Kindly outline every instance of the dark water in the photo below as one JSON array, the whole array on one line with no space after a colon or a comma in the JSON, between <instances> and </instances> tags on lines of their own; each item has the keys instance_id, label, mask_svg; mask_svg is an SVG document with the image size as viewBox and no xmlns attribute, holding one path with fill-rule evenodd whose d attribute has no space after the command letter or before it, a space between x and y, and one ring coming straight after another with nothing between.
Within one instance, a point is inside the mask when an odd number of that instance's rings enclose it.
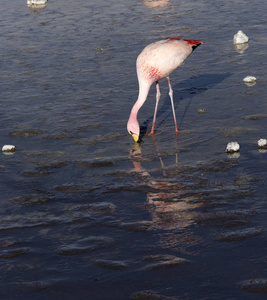
<instances>
[{"instance_id":1,"label":"dark water","mask_svg":"<svg viewBox=\"0 0 267 300\"><path fill-rule=\"evenodd\" d=\"M17 149L14 155L1 154L0 171L1 176L0 227L0 299L244 299L266 299L267 284L266 217L267 151L258 151L257 140L267 136L266 61L266 1L156 1L142 1L88 1L50 0L44 10L29 9L25 1L1 1L0 36L0 97L1 107L0 134L1 146L12 143ZM205 40L206 44L199 47L180 69L171 76L180 135L175 135L166 79L160 82L162 96L156 126L155 137L144 135L141 146L135 146L126 129L127 119L138 92L135 64L136 58L145 45L167 37ZM155 103L155 86L138 116L143 134L150 129ZM236 49L232 42L234 34L241 29L250 37L247 49ZM237 155L227 157L225 150L227 142L238 141L241 147ZM247 75L258 77L255 86L248 87L241 81Z\"/></svg>"}]
</instances>

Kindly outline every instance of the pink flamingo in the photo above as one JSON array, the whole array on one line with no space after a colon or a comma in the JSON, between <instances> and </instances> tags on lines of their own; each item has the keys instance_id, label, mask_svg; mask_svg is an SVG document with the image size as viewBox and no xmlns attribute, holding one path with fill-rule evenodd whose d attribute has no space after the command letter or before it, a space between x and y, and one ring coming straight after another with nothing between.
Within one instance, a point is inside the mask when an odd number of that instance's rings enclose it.
<instances>
[{"instance_id":1,"label":"pink flamingo","mask_svg":"<svg viewBox=\"0 0 267 300\"><path fill-rule=\"evenodd\" d=\"M127 130L136 142L138 142L140 133L140 129L137 117L138 112L146 100L151 86L156 81L156 102L152 126L150 135L154 135L154 130L158 105L160 97L159 80L163 78L167 78L169 86L169 94L171 101L172 108L175 126L175 132L178 133L178 131L175 113L173 101L173 92L169 77L172 72L181 65L188 56L200 45L205 42L200 40L186 40L174 38L159 41L146 46L139 55L136 62L137 74L139 85L139 96L131 111L127 126Z\"/></svg>"}]
</instances>

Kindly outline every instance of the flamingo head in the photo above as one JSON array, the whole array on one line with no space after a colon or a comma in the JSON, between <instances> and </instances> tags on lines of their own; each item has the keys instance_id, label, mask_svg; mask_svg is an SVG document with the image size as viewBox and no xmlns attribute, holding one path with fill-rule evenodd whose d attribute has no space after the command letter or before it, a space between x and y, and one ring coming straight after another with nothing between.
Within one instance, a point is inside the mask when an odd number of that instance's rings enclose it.
<instances>
[{"instance_id":1,"label":"flamingo head","mask_svg":"<svg viewBox=\"0 0 267 300\"><path fill-rule=\"evenodd\" d=\"M127 128L128 132L133 138L135 142L137 142L139 141L140 129L139 124L137 120L136 116L135 116L131 114L127 124Z\"/></svg>"}]
</instances>

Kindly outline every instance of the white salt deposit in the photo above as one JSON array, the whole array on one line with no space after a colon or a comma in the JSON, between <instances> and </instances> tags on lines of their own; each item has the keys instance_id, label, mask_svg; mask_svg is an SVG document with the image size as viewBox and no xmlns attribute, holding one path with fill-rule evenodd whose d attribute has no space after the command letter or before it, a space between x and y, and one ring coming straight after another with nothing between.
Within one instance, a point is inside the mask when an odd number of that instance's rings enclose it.
<instances>
[{"instance_id":1,"label":"white salt deposit","mask_svg":"<svg viewBox=\"0 0 267 300\"><path fill-rule=\"evenodd\" d=\"M238 152L240 148L240 145L236 142L229 142L227 145L225 152L226 151L228 153Z\"/></svg>"},{"instance_id":2,"label":"white salt deposit","mask_svg":"<svg viewBox=\"0 0 267 300\"><path fill-rule=\"evenodd\" d=\"M33 5L33 6L38 5L43 5L47 3L47 0L27 0L27 4L28 6Z\"/></svg>"},{"instance_id":3,"label":"white salt deposit","mask_svg":"<svg viewBox=\"0 0 267 300\"><path fill-rule=\"evenodd\" d=\"M248 38L244 32L240 30L234 35L233 43L236 44L240 44L247 43L249 39Z\"/></svg>"},{"instance_id":4,"label":"white salt deposit","mask_svg":"<svg viewBox=\"0 0 267 300\"><path fill-rule=\"evenodd\" d=\"M2 152L14 152L16 149L14 145L4 145L2 148Z\"/></svg>"},{"instance_id":5,"label":"white salt deposit","mask_svg":"<svg viewBox=\"0 0 267 300\"><path fill-rule=\"evenodd\" d=\"M29 9L29 11L33 13L36 12L41 11L45 9L47 5L47 0L27 0L27 5Z\"/></svg>"},{"instance_id":6,"label":"white salt deposit","mask_svg":"<svg viewBox=\"0 0 267 300\"><path fill-rule=\"evenodd\" d=\"M256 77L252 76L246 76L243 80L244 82L249 83L255 82L257 80Z\"/></svg>"},{"instance_id":7,"label":"white salt deposit","mask_svg":"<svg viewBox=\"0 0 267 300\"><path fill-rule=\"evenodd\" d=\"M267 149L267 140L265 139L260 139L260 141L259 139L257 143L259 148L263 148Z\"/></svg>"}]
</instances>

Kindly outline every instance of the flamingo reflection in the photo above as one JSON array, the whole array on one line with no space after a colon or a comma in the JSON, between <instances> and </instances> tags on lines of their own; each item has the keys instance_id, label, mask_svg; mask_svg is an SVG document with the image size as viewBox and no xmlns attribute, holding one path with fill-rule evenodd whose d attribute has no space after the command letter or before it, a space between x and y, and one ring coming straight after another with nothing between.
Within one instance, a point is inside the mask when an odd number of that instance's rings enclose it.
<instances>
[{"instance_id":1,"label":"flamingo reflection","mask_svg":"<svg viewBox=\"0 0 267 300\"><path fill-rule=\"evenodd\" d=\"M142 3L145 6L149 8L162 7L168 5L170 1L168 0L143 0Z\"/></svg>"},{"instance_id":2,"label":"flamingo reflection","mask_svg":"<svg viewBox=\"0 0 267 300\"><path fill-rule=\"evenodd\" d=\"M157 145L155 137L153 138L154 145L156 149L157 157L159 159L162 173L162 177L158 178L154 178L147 170L143 168L141 162L146 163L142 156L141 146L138 143L130 152L130 158L134 167L132 171L138 173L141 179L139 184L147 187L146 195L148 207L152 217L153 228L166 230L175 229L181 230L187 228L192 225L194 221L194 217L197 213L195 212L195 208L203 206L203 202L199 198L199 196L189 190L188 186L184 186L179 176L178 161L178 152L175 153L175 163L172 169L176 167L178 171L171 174L173 172L168 172L168 168L165 167L163 158ZM161 239L161 243L165 243Z\"/></svg>"}]
</instances>

